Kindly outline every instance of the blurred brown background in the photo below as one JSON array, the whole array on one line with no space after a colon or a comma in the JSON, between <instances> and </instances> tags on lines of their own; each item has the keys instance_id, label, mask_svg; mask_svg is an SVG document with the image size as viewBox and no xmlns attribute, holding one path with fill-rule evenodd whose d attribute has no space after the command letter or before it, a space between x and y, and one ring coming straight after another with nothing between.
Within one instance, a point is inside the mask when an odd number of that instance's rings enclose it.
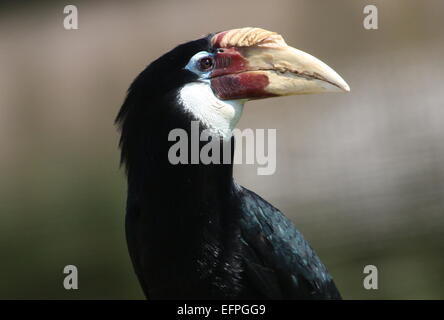
<instances>
[{"instance_id":1,"label":"blurred brown background","mask_svg":"<svg viewBox=\"0 0 444 320\"><path fill-rule=\"evenodd\" d=\"M238 166L235 171L237 181L257 192L289 216L312 244L334 277L343 297L349 299L407 299L444 298L444 109L443 74L444 40L443 1L284 0L280 1L165 1L77 1L66 3L58 1L41 1L26 5L10 2L0 3L0 298L50 298L73 299L142 298L126 249L123 227L126 185L123 173L118 166L117 133L113 121L131 81L148 63L176 45L211 32L246 26L258 26L281 33L288 43L321 59L338 71L351 86L351 93L288 97L247 103L240 128L277 128L277 172L271 176L257 176L255 166ZM379 290L369 291L362 288L363 268L368 263L379 268ZM79 290L67 291L62 287L64 265L73 264L79 268ZM376 4L379 10L379 30L369 31L363 28L363 9L366 4ZM75 4L79 11L79 30L66 31L63 27L63 7L68 4Z\"/></svg>"}]
</instances>

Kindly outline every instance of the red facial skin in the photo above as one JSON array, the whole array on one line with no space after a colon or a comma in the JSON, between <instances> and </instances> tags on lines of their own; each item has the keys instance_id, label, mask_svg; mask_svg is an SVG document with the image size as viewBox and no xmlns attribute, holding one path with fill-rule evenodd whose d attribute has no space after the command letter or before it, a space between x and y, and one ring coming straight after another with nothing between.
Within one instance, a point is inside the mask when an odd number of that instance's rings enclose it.
<instances>
[{"instance_id":1,"label":"red facial skin","mask_svg":"<svg viewBox=\"0 0 444 320\"><path fill-rule=\"evenodd\" d=\"M215 56L215 67L211 74L211 87L216 96L223 100L246 99L258 99L273 96L263 90L267 87L269 82L268 78L265 74L248 72L249 70L248 60L243 57L240 51L236 48L232 47L233 48L220 48L218 53ZM215 43L216 45L218 42L217 37Z\"/></svg>"},{"instance_id":2,"label":"red facial skin","mask_svg":"<svg viewBox=\"0 0 444 320\"><path fill-rule=\"evenodd\" d=\"M214 69L211 74L211 77L216 77L224 75L236 73L243 72L248 70L248 61L244 58L239 50L235 48L220 48L218 53L216 53L215 57L215 64Z\"/></svg>"},{"instance_id":3,"label":"red facial skin","mask_svg":"<svg viewBox=\"0 0 444 320\"><path fill-rule=\"evenodd\" d=\"M258 99L272 96L270 94L264 91L264 89L268 84L268 78L265 74L243 73L236 74L231 74L214 78L211 79L211 84L213 91L217 97L223 100L252 99Z\"/></svg>"}]
</instances>

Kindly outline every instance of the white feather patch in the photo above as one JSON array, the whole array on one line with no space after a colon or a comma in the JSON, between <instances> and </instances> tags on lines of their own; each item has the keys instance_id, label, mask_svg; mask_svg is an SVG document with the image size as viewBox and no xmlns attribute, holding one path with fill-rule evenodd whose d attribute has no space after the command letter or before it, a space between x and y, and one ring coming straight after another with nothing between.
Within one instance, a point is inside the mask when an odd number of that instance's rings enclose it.
<instances>
[{"instance_id":1,"label":"white feather patch","mask_svg":"<svg viewBox=\"0 0 444 320\"><path fill-rule=\"evenodd\" d=\"M179 92L179 99L185 110L191 113L215 134L221 136L225 139L229 139L232 135L232 131L235 127L241 116L244 104L246 100L219 100L214 94L210 86L209 82L194 82L185 85Z\"/></svg>"}]
</instances>

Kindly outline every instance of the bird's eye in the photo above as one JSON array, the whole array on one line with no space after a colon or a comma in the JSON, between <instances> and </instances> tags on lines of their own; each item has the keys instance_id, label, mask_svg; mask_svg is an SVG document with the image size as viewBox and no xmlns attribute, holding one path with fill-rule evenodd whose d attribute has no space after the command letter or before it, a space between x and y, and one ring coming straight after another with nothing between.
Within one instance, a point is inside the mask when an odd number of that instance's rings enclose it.
<instances>
[{"instance_id":1,"label":"bird's eye","mask_svg":"<svg viewBox=\"0 0 444 320\"><path fill-rule=\"evenodd\" d=\"M198 62L198 68L202 71L207 71L213 68L214 62L213 58L211 57L203 57L205 58L201 58Z\"/></svg>"}]
</instances>

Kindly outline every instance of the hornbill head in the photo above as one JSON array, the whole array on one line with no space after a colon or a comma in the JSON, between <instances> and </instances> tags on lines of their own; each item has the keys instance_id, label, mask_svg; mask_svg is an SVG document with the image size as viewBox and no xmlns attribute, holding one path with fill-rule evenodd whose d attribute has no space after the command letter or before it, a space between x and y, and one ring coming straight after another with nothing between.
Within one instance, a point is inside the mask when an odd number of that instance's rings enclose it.
<instances>
[{"instance_id":1,"label":"hornbill head","mask_svg":"<svg viewBox=\"0 0 444 320\"><path fill-rule=\"evenodd\" d=\"M182 44L151 63L135 80L129 90L128 95L117 118L122 128L121 142L123 159L131 145L139 134L148 127L147 120L154 126L152 119L172 125L171 114L189 115L193 119L199 120L201 124L223 138L229 138L234 127L240 118L244 103L249 100L286 95L349 91L349 86L335 71L318 59L304 52L287 45L282 36L277 33L258 28L242 28L211 34L203 38Z\"/></svg>"},{"instance_id":2,"label":"hornbill head","mask_svg":"<svg viewBox=\"0 0 444 320\"><path fill-rule=\"evenodd\" d=\"M195 77L194 81L183 88L180 93L181 102L195 115L212 129L223 135L228 135L239 119L244 102L248 100L287 95L350 91L349 86L334 70L318 59L304 52L287 45L282 36L277 33L258 28L242 28L216 33L206 37L209 45L208 49L197 52L191 57L184 68L193 73Z\"/></svg>"},{"instance_id":3,"label":"hornbill head","mask_svg":"<svg viewBox=\"0 0 444 320\"><path fill-rule=\"evenodd\" d=\"M215 53L210 54L200 53L196 56L199 64L195 64L200 71L205 68L211 68L205 78L211 79L211 86L216 95L221 99L253 99L287 95L332 92L349 91L350 89L346 82L332 69L320 60L304 52L287 45L281 35L273 32L257 28L242 28L219 33L210 38Z\"/></svg>"}]
</instances>

